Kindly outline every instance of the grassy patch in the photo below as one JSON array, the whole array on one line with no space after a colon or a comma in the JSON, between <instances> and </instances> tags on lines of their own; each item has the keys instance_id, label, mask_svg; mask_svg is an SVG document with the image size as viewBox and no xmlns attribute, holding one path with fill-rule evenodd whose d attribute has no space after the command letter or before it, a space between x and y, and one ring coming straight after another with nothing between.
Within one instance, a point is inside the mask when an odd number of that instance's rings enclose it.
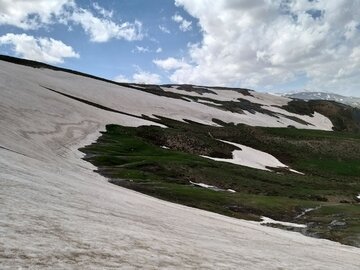
<instances>
[{"instance_id":1,"label":"grassy patch","mask_svg":"<svg viewBox=\"0 0 360 270\"><path fill-rule=\"evenodd\" d=\"M307 168L314 171L325 171L330 175L353 176L359 176L360 174L360 160L347 160L337 159L339 160L331 159L324 159L318 158L320 159L309 159L302 161L301 160L298 164L300 167Z\"/></svg>"}]
</instances>

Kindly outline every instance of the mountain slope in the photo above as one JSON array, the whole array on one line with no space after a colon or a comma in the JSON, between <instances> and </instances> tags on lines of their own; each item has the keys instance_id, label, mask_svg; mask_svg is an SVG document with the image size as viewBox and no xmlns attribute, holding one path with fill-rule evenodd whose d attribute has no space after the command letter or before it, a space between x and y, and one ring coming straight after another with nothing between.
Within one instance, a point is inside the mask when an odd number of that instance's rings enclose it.
<instances>
[{"instance_id":1,"label":"mountain slope","mask_svg":"<svg viewBox=\"0 0 360 270\"><path fill-rule=\"evenodd\" d=\"M303 92L299 92L286 94L283 96L296 99L300 99L308 101L309 100L325 100L334 101L345 104L355 107L360 107L360 98L343 96L338 94L322 92L316 92L307 91Z\"/></svg>"},{"instance_id":2,"label":"mountain slope","mask_svg":"<svg viewBox=\"0 0 360 270\"><path fill-rule=\"evenodd\" d=\"M85 80L82 73L71 71L75 75L81 74L81 76L69 76L68 70L60 69L32 61L28 61L2 56L0 59L17 63L23 64L42 69L42 80L40 86L48 90L54 90L66 94L126 113L137 116L145 115L149 116L158 115L182 121L186 119L205 124L214 125L213 118L226 122L242 123L257 126L286 127L290 125L301 128L331 130L333 125L330 120L316 112L312 115L295 115L279 107L287 104L291 99L253 92L244 94L233 89L208 89L210 93L185 92L190 96L176 93L185 91L179 90L178 86L162 87L157 86L155 91L147 86L128 84L120 84L112 82L105 84L100 80ZM219 106L204 103L203 100L220 102ZM99 91L105 91L107 95L99 95ZM53 70L59 71L54 74ZM189 96L194 98L189 100Z\"/></svg>"},{"instance_id":3,"label":"mountain slope","mask_svg":"<svg viewBox=\"0 0 360 270\"><path fill-rule=\"evenodd\" d=\"M93 171L95 167L81 159L83 155L77 149L93 142L109 123L132 127L143 125L160 125L150 119L160 115L180 120L185 119L215 125L212 119L257 125L285 126L290 125L307 128L331 129L332 125L326 117L317 114L313 117L295 116L304 121L309 121L312 125L300 123L283 116L272 116L261 112L239 114L192 102L159 96L136 89L60 71L43 68L34 68L0 61L0 177L1 225L0 264L4 270L22 267L58 269L89 268L223 268L270 269L286 268L297 269L321 268L328 269L358 269L360 262L359 249L324 240L310 238L299 234L262 226L258 223L234 219L203 211L166 202L115 186ZM148 119L141 119L142 114L146 114Z\"/></svg>"}]
</instances>

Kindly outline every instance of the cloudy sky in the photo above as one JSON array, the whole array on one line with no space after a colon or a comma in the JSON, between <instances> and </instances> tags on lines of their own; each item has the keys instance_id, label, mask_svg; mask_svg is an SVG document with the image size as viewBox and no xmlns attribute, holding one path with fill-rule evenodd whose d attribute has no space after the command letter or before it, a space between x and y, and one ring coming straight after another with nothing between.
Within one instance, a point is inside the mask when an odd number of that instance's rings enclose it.
<instances>
[{"instance_id":1,"label":"cloudy sky","mask_svg":"<svg viewBox=\"0 0 360 270\"><path fill-rule=\"evenodd\" d=\"M73 0L0 0L0 53L41 61L115 80L148 83L188 83L204 85L234 86L250 88L261 91L278 92L285 92L304 89L316 91L329 91L347 95L360 96L360 0L178 0L109 0L105 1Z\"/></svg>"}]
</instances>

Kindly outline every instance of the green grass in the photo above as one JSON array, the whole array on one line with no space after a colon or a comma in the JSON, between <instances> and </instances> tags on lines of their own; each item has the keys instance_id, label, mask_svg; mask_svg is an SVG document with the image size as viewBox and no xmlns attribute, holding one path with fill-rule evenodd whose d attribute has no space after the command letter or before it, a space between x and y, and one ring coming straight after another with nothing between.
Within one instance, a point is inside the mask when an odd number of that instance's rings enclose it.
<instances>
[{"instance_id":1,"label":"green grass","mask_svg":"<svg viewBox=\"0 0 360 270\"><path fill-rule=\"evenodd\" d=\"M360 160L345 160L323 159L306 159L308 160L301 161L297 164L302 167L305 168L305 167L314 171L326 171L328 174L346 176L359 176L360 174Z\"/></svg>"},{"instance_id":2,"label":"green grass","mask_svg":"<svg viewBox=\"0 0 360 270\"><path fill-rule=\"evenodd\" d=\"M97 166L100 173L111 179L112 183L166 200L238 218L257 220L263 215L274 219L309 224L308 229L301 232L314 236L327 238L360 247L359 235L360 209L355 200L355 195L360 192L359 161L359 139L356 134L288 129L258 128L241 125L229 125L225 127L210 127L193 123L188 124L162 118L161 123L165 124L170 128L148 127L128 128L110 124L97 142L82 149L87 155L86 160ZM215 139L223 139L244 144L271 153L296 169L304 172L306 176L285 172L269 172L203 158L198 155L206 155L222 157L229 157L234 148ZM189 181L216 186L225 191L215 191L191 185ZM329 225L333 220L338 220L340 214L347 226L333 227ZM297 218L305 209L319 207L319 209ZM169 151L160 147L164 145L171 148ZM232 188L236 193L226 192Z\"/></svg>"},{"instance_id":3,"label":"green grass","mask_svg":"<svg viewBox=\"0 0 360 270\"><path fill-rule=\"evenodd\" d=\"M324 139L324 138L332 140L343 139L360 139L360 134L358 133L354 133L334 131L311 130L306 129L286 128L260 128L267 131L266 132L272 135L275 135L280 136L285 138L298 139Z\"/></svg>"}]
</instances>

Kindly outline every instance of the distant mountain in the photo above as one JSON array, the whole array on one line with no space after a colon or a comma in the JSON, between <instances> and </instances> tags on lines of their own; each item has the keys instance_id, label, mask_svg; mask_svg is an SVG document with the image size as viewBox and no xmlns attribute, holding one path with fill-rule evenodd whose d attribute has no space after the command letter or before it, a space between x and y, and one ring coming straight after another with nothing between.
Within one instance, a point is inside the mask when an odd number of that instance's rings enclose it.
<instances>
[{"instance_id":1,"label":"distant mountain","mask_svg":"<svg viewBox=\"0 0 360 270\"><path fill-rule=\"evenodd\" d=\"M305 92L290 93L282 95L286 97L300 99L308 101L309 100L327 100L334 101L345 104L355 107L360 107L360 98L354 97L350 97L339 95L340 94L321 92L313 92L303 91Z\"/></svg>"}]
</instances>

